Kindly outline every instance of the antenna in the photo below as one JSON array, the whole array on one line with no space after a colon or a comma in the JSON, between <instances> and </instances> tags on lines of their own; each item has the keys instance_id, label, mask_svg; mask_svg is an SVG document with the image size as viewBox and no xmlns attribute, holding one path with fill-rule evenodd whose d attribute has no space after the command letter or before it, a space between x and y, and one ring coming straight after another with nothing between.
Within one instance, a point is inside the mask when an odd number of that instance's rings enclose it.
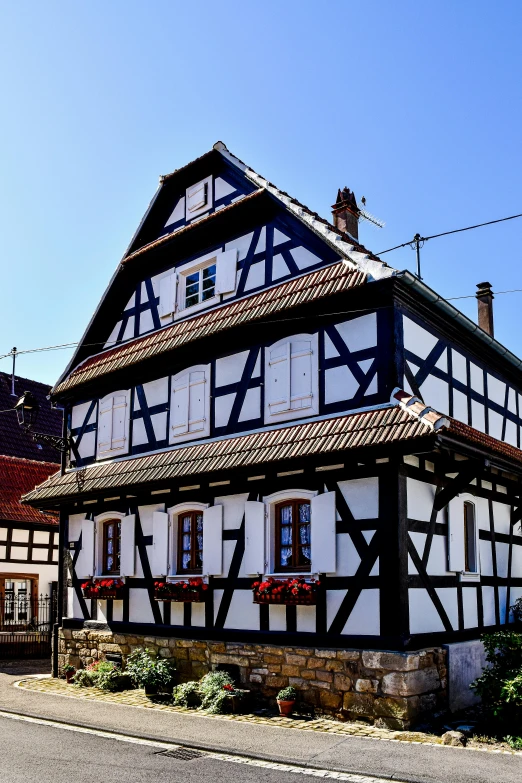
<instances>
[{"instance_id":1,"label":"antenna","mask_svg":"<svg viewBox=\"0 0 522 783\"><path fill-rule=\"evenodd\" d=\"M385 226L385 222L379 219L367 211L366 209L359 207L359 217L366 220L375 225L379 228L383 228ZM363 196L361 199L361 202L365 207L366 203L366 198Z\"/></svg>"}]
</instances>

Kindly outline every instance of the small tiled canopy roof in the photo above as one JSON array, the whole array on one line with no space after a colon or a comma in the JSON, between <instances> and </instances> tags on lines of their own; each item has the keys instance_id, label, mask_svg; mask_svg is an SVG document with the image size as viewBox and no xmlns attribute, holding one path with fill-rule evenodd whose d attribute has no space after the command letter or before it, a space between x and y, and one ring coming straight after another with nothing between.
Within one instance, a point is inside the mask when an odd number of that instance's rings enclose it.
<instances>
[{"instance_id":1,"label":"small tiled canopy roof","mask_svg":"<svg viewBox=\"0 0 522 783\"><path fill-rule=\"evenodd\" d=\"M43 514L37 510L26 505L22 505L20 501L22 495L30 490L56 472L58 468L57 464L11 457L7 456L0 456L0 520L16 522L34 522L57 525L59 519L53 514L48 513Z\"/></svg>"},{"instance_id":2,"label":"small tiled canopy roof","mask_svg":"<svg viewBox=\"0 0 522 783\"><path fill-rule=\"evenodd\" d=\"M447 420L439 414L422 415L397 405L316 421L181 447L169 451L92 466L85 469L79 474L74 471L55 476L25 496L24 501L38 507L48 505L51 500L65 500L97 492L129 489L134 486L251 466L261 470L263 465L277 461L345 451L350 449L387 444L429 435Z\"/></svg>"},{"instance_id":3,"label":"small tiled canopy roof","mask_svg":"<svg viewBox=\"0 0 522 783\"><path fill-rule=\"evenodd\" d=\"M62 436L62 409L51 408L51 402L47 399L51 386L28 379L16 376L14 387L15 395L11 395L12 387L12 375L0 371L0 410L5 411L13 408L18 398L26 391L30 391L36 398L40 407L36 429L52 435ZM59 463L59 453L47 444L39 445L19 426L14 409L13 412L3 413L0 418L0 454L32 460L53 463Z\"/></svg>"},{"instance_id":4,"label":"small tiled canopy roof","mask_svg":"<svg viewBox=\"0 0 522 783\"><path fill-rule=\"evenodd\" d=\"M164 353L201 338L307 303L362 285L366 280L366 274L343 262L339 262L256 294L213 309L203 314L171 325L151 334L106 351L88 359L73 370L70 375L52 390L53 395L57 395L99 377L135 364L154 356Z\"/></svg>"}]
</instances>

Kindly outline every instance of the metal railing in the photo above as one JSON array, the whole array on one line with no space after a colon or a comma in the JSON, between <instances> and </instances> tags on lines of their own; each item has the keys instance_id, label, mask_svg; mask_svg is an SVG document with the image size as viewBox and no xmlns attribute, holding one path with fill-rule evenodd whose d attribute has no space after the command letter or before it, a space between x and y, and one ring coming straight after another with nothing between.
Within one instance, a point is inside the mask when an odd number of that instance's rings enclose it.
<instances>
[{"instance_id":1,"label":"metal railing","mask_svg":"<svg viewBox=\"0 0 522 783\"><path fill-rule=\"evenodd\" d=\"M6 591L0 594L0 659L34 658L47 657L51 650L51 635L56 616L56 605L55 594L35 596L26 594L21 592L17 593Z\"/></svg>"}]
</instances>

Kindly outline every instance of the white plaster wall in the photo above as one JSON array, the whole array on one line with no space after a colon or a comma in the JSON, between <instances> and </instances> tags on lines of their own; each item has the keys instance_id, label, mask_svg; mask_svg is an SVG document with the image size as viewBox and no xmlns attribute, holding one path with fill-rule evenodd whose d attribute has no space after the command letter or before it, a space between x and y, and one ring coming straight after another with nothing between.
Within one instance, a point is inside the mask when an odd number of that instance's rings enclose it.
<instances>
[{"instance_id":1,"label":"white plaster wall","mask_svg":"<svg viewBox=\"0 0 522 783\"><path fill-rule=\"evenodd\" d=\"M379 481L378 477L360 478L359 479L340 481L338 483L339 488L355 519L371 519L379 517Z\"/></svg>"},{"instance_id":2,"label":"white plaster wall","mask_svg":"<svg viewBox=\"0 0 522 783\"><path fill-rule=\"evenodd\" d=\"M424 588L412 588L408 590L409 596L410 622L410 632L414 634L444 631L444 626L432 601L427 592Z\"/></svg>"},{"instance_id":3,"label":"white plaster wall","mask_svg":"<svg viewBox=\"0 0 522 783\"><path fill-rule=\"evenodd\" d=\"M407 518L430 522L436 487L432 484L408 477L407 480Z\"/></svg>"},{"instance_id":4,"label":"white plaster wall","mask_svg":"<svg viewBox=\"0 0 522 783\"><path fill-rule=\"evenodd\" d=\"M259 609L258 605L253 603L251 590L242 590L236 589L233 594L226 620L224 626L226 628L259 630Z\"/></svg>"},{"instance_id":5,"label":"white plaster wall","mask_svg":"<svg viewBox=\"0 0 522 783\"><path fill-rule=\"evenodd\" d=\"M361 593L343 630L343 634L364 635L379 635L380 631L380 613L379 615L380 602L379 589L364 589Z\"/></svg>"}]
</instances>

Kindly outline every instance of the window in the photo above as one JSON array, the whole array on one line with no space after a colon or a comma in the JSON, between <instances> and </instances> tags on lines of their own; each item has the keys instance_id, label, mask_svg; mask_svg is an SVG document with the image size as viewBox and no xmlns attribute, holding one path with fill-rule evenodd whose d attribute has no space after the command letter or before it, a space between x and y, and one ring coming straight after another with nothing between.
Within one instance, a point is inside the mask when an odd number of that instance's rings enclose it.
<instances>
[{"instance_id":1,"label":"window","mask_svg":"<svg viewBox=\"0 0 522 783\"><path fill-rule=\"evenodd\" d=\"M203 512L199 510L184 512L178 515L178 554L177 573L181 574L184 573L196 574L202 572L203 559Z\"/></svg>"},{"instance_id":2,"label":"window","mask_svg":"<svg viewBox=\"0 0 522 783\"><path fill-rule=\"evenodd\" d=\"M186 189L186 220L189 221L198 216L210 210L213 204L212 191L212 177L210 176Z\"/></svg>"},{"instance_id":3,"label":"window","mask_svg":"<svg viewBox=\"0 0 522 783\"><path fill-rule=\"evenodd\" d=\"M103 575L120 575L121 537L121 521L118 519L112 519L103 523L103 542L102 546L103 570Z\"/></svg>"},{"instance_id":4,"label":"window","mask_svg":"<svg viewBox=\"0 0 522 783\"><path fill-rule=\"evenodd\" d=\"M125 390L112 393L101 399L99 405L98 428L97 457L102 458L128 453L129 417L129 408L130 390Z\"/></svg>"},{"instance_id":5,"label":"window","mask_svg":"<svg viewBox=\"0 0 522 783\"><path fill-rule=\"evenodd\" d=\"M473 503L466 501L464 503L464 548L465 572L470 573L476 573L478 570L477 566L476 535L475 508Z\"/></svg>"},{"instance_id":6,"label":"window","mask_svg":"<svg viewBox=\"0 0 522 783\"><path fill-rule=\"evenodd\" d=\"M170 414L170 443L202 437L210 434L210 428L209 407L210 403L210 365L200 365L183 371L172 378Z\"/></svg>"},{"instance_id":7,"label":"window","mask_svg":"<svg viewBox=\"0 0 522 783\"><path fill-rule=\"evenodd\" d=\"M311 505L309 501L295 500L289 500L276 505L276 526L275 543L276 565L277 571L309 571L311 567Z\"/></svg>"},{"instance_id":8,"label":"window","mask_svg":"<svg viewBox=\"0 0 522 783\"><path fill-rule=\"evenodd\" d=\"M265 402L265 423L319 414L318 397L317 335L298 335L280 341L266 350L265 369L266 397Z\"/></svg>"},{"instance_id":9,"label":"window","mask_svg":"<svg viewBox=\"0 0 522 783\"><path fill-rule=\"evenodd\" d=\"M216 263L199 269L199 270L187 275L185 281L185 298L183 307L187 308L209 300L215 296L216 280Z\"/></svg>"}]
</instances>

